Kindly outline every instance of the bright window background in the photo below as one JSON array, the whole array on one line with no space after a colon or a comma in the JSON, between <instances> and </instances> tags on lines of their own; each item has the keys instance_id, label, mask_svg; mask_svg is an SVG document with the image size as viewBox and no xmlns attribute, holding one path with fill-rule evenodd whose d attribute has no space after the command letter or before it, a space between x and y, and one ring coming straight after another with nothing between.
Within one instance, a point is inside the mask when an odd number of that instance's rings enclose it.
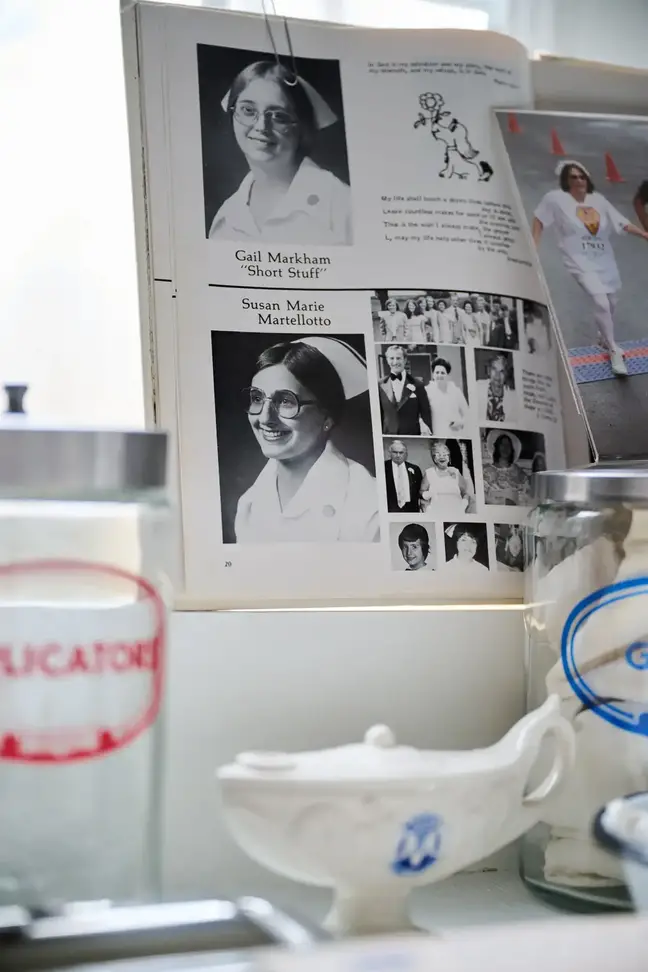
<instances>
[{"instance_id":1,"label":"bright window background","mask_svg":"<svg viewBox=\"0 0 648 972\"><path fill-rule=\"evenodd\" d=\"M136 268L118 0L0 0L0 130L2 142L0 265L0 382L24 380L30 384L29 409L32 415L73 422L140 426L144 418ZM482 0L436 3L425 0L274 0L278 13L384 27L440 27L489 28L512 33L532 49L638 67L648 67L648 0ZM261 11L261 0L222 0L201 5Z\"/></svg>"}]
</instances>

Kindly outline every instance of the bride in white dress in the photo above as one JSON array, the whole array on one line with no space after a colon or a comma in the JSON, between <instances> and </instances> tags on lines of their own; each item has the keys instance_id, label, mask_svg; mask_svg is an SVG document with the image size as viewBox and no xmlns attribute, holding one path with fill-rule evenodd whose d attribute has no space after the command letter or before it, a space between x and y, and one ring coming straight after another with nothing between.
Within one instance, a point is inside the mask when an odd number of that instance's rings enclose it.
<instances>
[{"instance_id":1,"label":"bride in white dress","mask_svg":"<svg viewBox=\"0 0 648 972\"><path fill-rule=\"evenodd\" d=\"M433 433L436 435L453 437L463 430L468 418L468 404L461 389L448 377L452 371L450 362L443 358L439 357L432 362L431 379L426 389L432 411Z\"/></svg>"}]
</instances>

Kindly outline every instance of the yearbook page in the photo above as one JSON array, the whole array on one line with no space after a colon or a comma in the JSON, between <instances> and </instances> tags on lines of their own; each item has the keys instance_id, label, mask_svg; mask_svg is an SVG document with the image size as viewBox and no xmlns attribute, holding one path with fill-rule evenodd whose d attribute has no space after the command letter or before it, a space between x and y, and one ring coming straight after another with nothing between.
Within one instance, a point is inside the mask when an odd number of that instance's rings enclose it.
<instances>
[{"instance_id":1,"label":"yearbook page","mask_svg":"<svg viewBox=\"0 0 648 972\"><path fill-rule=\"evenodd\" d=\"M496 113L521 214L533 245L539 274L544 278L548 302L553 310L577 398L586 420L595 456L603 460L648 458L648 423L634 420L648 414L648 300L644 277L648 261L648 117L542 112L517 113L513 126L508 113Z\"/></svg>"},{"instance_id":2,"label":"yearbook page","mask_svg":"<svg viewBox=\"0 0 648 972\"><path fill-rule=\"evenodd\" d=\"M519 598L523 565L521 527L529 511L534 472L564 462L555 347L543 295L493 132L492 108L529 106L531 97L527 52L510 38L482 32L369 30L145 4L138 6L141 113L146 151L149 255L152 277L173 282L175 362L156 373L160 389L173 385L176 406L186 603L202 606L251 606Z\"/></svg>"}]
</instances>

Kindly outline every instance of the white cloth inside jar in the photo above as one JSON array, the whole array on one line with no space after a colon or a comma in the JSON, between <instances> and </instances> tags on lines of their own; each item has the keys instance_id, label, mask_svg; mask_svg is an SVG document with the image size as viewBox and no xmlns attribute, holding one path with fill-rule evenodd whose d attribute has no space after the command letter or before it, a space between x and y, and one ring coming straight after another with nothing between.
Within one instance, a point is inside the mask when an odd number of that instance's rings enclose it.
<instances>
[{"instance_id":1,"label":"white cloth inside jar","mask_svg":"<svg viewBox=\"0 0 648 972\"><path fill-rule=\"evenodd\" d=\"M567 886L597 887L622 883L621 863L595 844L591 836L592 819L604 804L618 796L648 789L648 738L612 725L591 709L585 709L567 680L560 655L562 628L573 606L589 594L607 585L638 577L648 577L648 511L634 511L629 531L623 545L624 557L618 565L613 543L603 538L580 550L553 569L544 580L543 597L553 601L546 613L547 634L558 659L546 677L547 692L559 694L563 711L576 730L576 763L567 783L547 807L542 819L552 828L545 852L544 872L546 880ZM648 673L628 662L628 655L648 642L648 595L638 591L637 596L627 597L591 614L574 637L573 658L576 668L596 698L616 701L628 712L635 706L641 712L648 710Z\"/></svg>"}]
</instances>

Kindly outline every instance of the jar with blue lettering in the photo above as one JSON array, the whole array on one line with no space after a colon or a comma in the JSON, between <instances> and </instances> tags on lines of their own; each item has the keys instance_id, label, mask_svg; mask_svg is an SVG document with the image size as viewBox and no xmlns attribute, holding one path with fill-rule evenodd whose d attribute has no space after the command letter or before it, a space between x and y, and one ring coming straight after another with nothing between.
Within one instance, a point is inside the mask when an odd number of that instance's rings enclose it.
<instances>
[{"instance_id":1,"label":"jar with blue lettering","mask_svg":"<svg viewBox=\"0 0 648 972\"><path fill-rule=\"evenodd\" d=\"M529 887L554 903L576 910L623 910L631 907L620 862L592 839L592 823L599 809L612 799L648 789L648 464L598 465L568 471L539 473L535 480L536 503L528 528L526 617L527 633L527 704L532 710L551 694L558 694L563 713L575 727L577 744L575 768L564 786L548 804L541 824L529 833L522 843L522 876Z\"/></svg>"}]
</instances>

